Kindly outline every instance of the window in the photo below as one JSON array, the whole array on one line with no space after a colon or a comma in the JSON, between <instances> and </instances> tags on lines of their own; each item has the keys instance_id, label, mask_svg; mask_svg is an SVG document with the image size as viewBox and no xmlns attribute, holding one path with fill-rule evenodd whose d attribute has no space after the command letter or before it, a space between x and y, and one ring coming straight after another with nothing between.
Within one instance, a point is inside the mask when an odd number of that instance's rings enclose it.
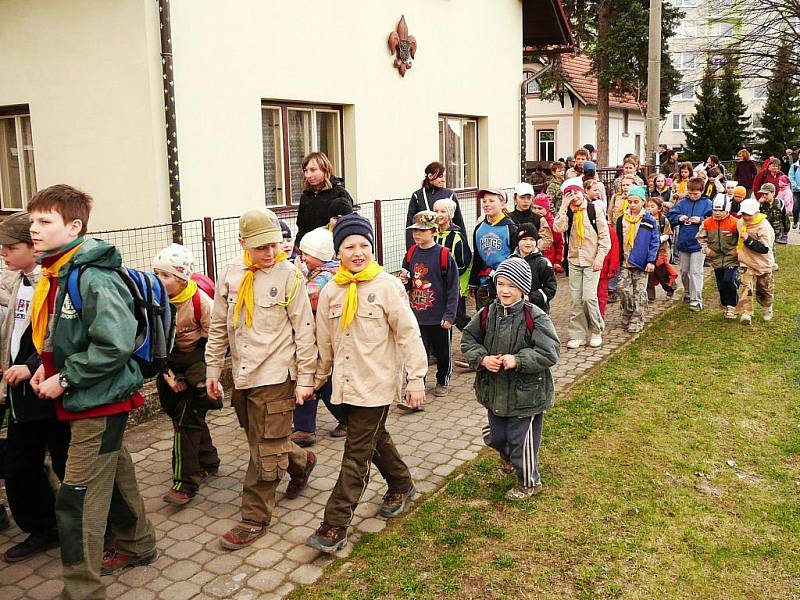
<instances>
[{"instance_id":1,"label":"window","mask_svg":"<svg viewBox=\"0 0 800 600\"><path fill-rule=\"evenodd\" d=\"M696 52L680 52L675 54L675 67L680 70L685 70L694 69L696 66Z\"/></svg>"},{"instance_id":2,"label":"window","mask_svg":"<svg viewBox=\"0 0 800 600\"><path fill-rule=\"evenodd\" d=\"M676 94L672 96L672 101L678 101L693 100L695 95L695 84L683 82L680 86L679 90Z\"/></svg>"},{"instance_id":3,"label":"window","mask_svg":"<svg viewBox=\"0 0 800 600\"><path fill-rule=\"evenodd\" d=\"M0 209L9 211L22 210L36 191L36 179L34 159L34 152L30 117L26 106L18 109L0 109Z\"/></svg>"},{"instance_id":4,"label":"window","mask_svg":"<svg viewBox=\"0 0 800 600\"><path fill-rule=\"evenodd\" d=\"M551 162L555 161L555 148L556 144L555 139L555 129L539 129L537 133L538 150L537 157L539 161Z\"/></svg>"},{"instance_id":5,"label":"window","mask_svg":"<svg viewBox=\"0 0 800 600\"><path fill-rule=\"evenodd\" d=\"M671 0L672 5L675 7L696 7L698 3L697 0Z\"/></svg>"},{"instance_id":6,"label":"window","mask_svg":"<svg viewBox=\"0 0 800 600\"><path fill-rule=\"evenodd\" d=\"M265 189L267 206L276 206L297 204L302 193L303 174L302 161L308 153L316 151L324 152L332 162L335 176L341 176L343 172L342 153L341 108L332 106L292 105L276 103L265 103L262 107L262 133Z\"/></svg>"},{"instance_id":7,"label":"window","mask_svg":"<svg viewBox=\"0 0 800 600\"><path fill-rule=\"evenodd\" d=\"M539 83L537 79L531 79L526 86L526 94L537 94L540 92L540 88Z\"/></svg>"},{"instance_id":8,"label":"window","mask_svg":"<svg viewBox=\"0 0 800 600\"><path fill-rule=\"evenodd\" d=\"M630 113L628 109L623 109L623 127L622 136L629 136L629 115ZM638 155L638 151L636 154Z\"/></svg>"},{"instance_id":9,"label":"window","mask_svg":"<svg viewBox=\"0 0 800 600\"><path fill-rule=\"evenodd\" d=\"M673 120L672 123L672 131L684 131L686 122L687 114L679 114L677 113L672 115Z\"/></svg>"},{"instance_id":10,"label":"window","mask_svg":"<svg viewBox=\"0 0 800 600\"><path fill-rule=\"evenodd\" d=\"M767 99L768 93L767 82L757 82L753 88L753 100L762 100Z\"/></svg>"},{"instance_id":11,"label":"window","mask_svg":"<svg viewBox=\"0 0 800 600\"><path fill-rule=\"evenodd\" d=\"M477 119L468 117L439 115L439 159L446 167L446 183L449 188L457 189L477 187L478 183L478 171L477 167L478 145Z\"/></svg>"},{"instance_id":12,"label":"window","mask_svg":"<svg viewBox=\"0 0 800 600\"><path fill-rule=\"evenodd\" d=\"M710 23L710 35L713 37L727 37L733 34L734 28L734 24L730 22L724 21L717 21Z\"/></svg>"},{"instance_id":13,"label":"window","mask_svg":"<svg viewBox=\"0 0 800 600\"><path fill-rule=\"evenodd\" d=\"M696 24L692 23L685 22L681 22L678 26L676 30L676 37L681 38L693 38L697 37L697 28Z\"/></svg>"},{"instance_id":14,"label":"window","mask_svg":"<svg viewBox=\"0 0 800 600\"><path fill-rule=\"evenodd\" d=\"M763 129L762 120L763 113L759 112L754 112L751 116L752 129L759 130Z\"/></svg>"}]
</instances>

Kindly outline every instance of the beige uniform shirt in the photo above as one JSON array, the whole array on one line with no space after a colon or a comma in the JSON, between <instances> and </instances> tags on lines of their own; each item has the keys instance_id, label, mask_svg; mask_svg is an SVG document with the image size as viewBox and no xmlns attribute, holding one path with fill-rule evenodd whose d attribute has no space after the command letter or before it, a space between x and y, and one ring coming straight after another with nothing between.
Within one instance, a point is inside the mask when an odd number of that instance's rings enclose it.
<instances>
[{"instance_id":1,"label":"beige uniform shirt","mask_svg":"<svg viewBox=\"0 0 800 600\"><path fill-rule=\"evenodd\" d=\"M775 239L775 231L769 222L766 218L756 225L751 224L747 226L747 232L749 237L760 242L771 250L766 254L757 253L744 246L738 254L738 259L741 266L745 267L757 275L761 275L772 271L775 263L774 261L773 246ZM740 218L737 224L737 229L741 237L742 228L744 224L743 220Z\"/></svg>"},{"instance_id":2,"label":"beige uniform shirt","mask_svg":"<svg viewBox=\"0 0 800 600\"><path fill-rule=\"evenodd\" d=\"M597 233L589 221L588 214L584 214L584 239L583 244L579 243L577 228L574 223L570 232L568 254L569 263L581 267L591 267L596 260L603 261L610 250L611 245L608 222L602 210L596 210L596 219ZM566 232L568 225L568 218L565 210L561 210L555 218L553 228L556 232ZM584 210L586 210L586 199L583 203Z\"/></svg>"},{"instance_id":3,"label":"beige uniform shirt","mask_svg":"<svg viewBox=\"0 0 800 600\"><path fill-rule=\"evenodd\" d=\"M416 319L409 305L405 289L397 278L382 271L374 280L358 284L358 306L356 316L347 329L342 331L340 323L347 287L331 282L321 290L317 311L317 339L320 360L317 369L317 388L323 383L333 370L333 405L342 403L371 407L388 405L400 396L404 367L408 377L408 390L413 391L424 391L424 378L428 370L427 358Z\"/></svg>"},{"instance_id":4,"label":"beige uniform shirt","mask_svg":"<svg viewBox=\"0 0 800 600\"><path fill-rule=\"evenodd\" d=\"M187 353L194 351L202 337L207 339L213 307L213 301L202 289L198 289L200 312L201 317L199 324L196 319L193 297L176 306L176 331L174 347L178 352Z\"/></svg>"},{"instance_id":5,"label":"beige uniform shirt","mask_svg":"<svg viewBox=\"0 0 800 600\"><path fill-rule=\"evenodd\" d=\"M244 325L244 308L240 313L238 322L234 323L233 318L239 287L246 268L242 261L226 265L218 279L205 357L208 378L218 378L223 370L226 352L230 348L232 360L232 375L236 389L245 389L282 383L288 378L296 380L298 385L309 386L313 385L317 357L314 320L303 277L290 261L283 261L271 267L256 271L254 282L254 311L252 328ZM291 297L288 306L279 305Z\"/></svg>"}]
</instances>

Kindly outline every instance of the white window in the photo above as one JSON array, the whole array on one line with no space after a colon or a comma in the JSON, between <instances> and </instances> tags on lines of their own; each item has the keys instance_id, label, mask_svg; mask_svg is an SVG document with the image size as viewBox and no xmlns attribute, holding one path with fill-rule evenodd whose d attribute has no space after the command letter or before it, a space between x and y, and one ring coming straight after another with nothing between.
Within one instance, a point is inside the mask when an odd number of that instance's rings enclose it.
<instances>
[{"instance_id":1,"label":"white window","mask_svg":"<svg viewBox=\"0 0 800 600\"><path fill-rule=\"evenodd\" d=\"M539 161L551 162L555 161L555 152L556 142L554 129L541 129L537 131L538 152L537 156Z\"/></svg>"},{"instance_id":2,"label":"white window","mask_svg":"<svg viewBox=\"0 0 800 600\"><path fill-rule=\"evenodd\" d=\"M540 88L539 83L537 79L531 79L526 86L526 94L537 94L540 92Z\"/></svg>"},{"instance_id":3,"label":"white window","mask_svg":"<svg viewBox=\"0 0 800 600\"><path fill-rule=\"evenodd\" d=\"M675 54L675 67L680 70L688 70L696 68L696 63L697 57L695 52L679 52Z\"/></svg>"},{"instance_id":4,"label":"white window","mask_svg":"<svg viewBox=\"0 0 800 600\"><path fill-rule=\"evenodd\" d=\"M697 37L697 27L695 23L691 23L684 21L679 24L676 30L676 37L681 38L693 38Z\"/></svg>"},{"instance_id":5,"label":"white window","mask_svg":"<svg viewBox=\"0 0 800 600\"><path fill-rule=\"evenodd\" d=\"M727 37L733 34L734 28L734 24L730 22L726 21L715 21L710 23L710 35L713 37Z\"/></svg>"},{"instance_id":6,"label":"white window","mask_svg":"<svg viewBox=\"0 0 800 600\"><path fill-rule=\"evenodd\" d=\"M4 111L0 108L0 210L22 210L36 191L36 180L32 134L30 118L26 107L18 111L12 110Z\"/></svg>"},{"instance_id":7,"label":"white window","mask_svg":"<svg viewBox=\"0 0 800 600\"><path fill-rule=\"evenodd\" d=\"M751 114L752 129L759 130L763 129L762 120L763 113L759 112L755 112Z\"/></svg>"},{"instance_id":8,"label":"white window","mask_svg":"<svg viewBox=\"0 0 800 600\"><path fill-rule=\"evenodd\" d=\"M439 158L446 168L446 185L453 189L473 188L478 186L478 144L477 119L469 117L439 115Z\"/></svg>"},{"instance_id":9,"label":"white window","mask_svg":"<svg viewBox=\"0 0 800 600\"><path fill-rule=\"evenodd\" d=\"M767 82L759 81L753 86L753 100L763 100L767 98L768 94Z\"/></svg>"},{"instance_id":10,"label":"white window","mask_svg":"<svg viewBox=\"0 0 800 600\"><path fill-rule=\"evenodd\" d=\"M339 107L332 106L290 105L270 102L262 105L262 135L266 205L271 206L298 204L302 191L303 176L302 161L309 152L324 152L332 162L334 175L339 176L343 174L341 111Z\"/></svg>"},{"instance_id":11,"label":"white window","mask_svg":"<svg viewBox=\"0 0 800 600\"><path fill-rule=\"evenodd\" d=\"M698 3L697 0L670 0L674 7L696 7Z\"/></svg>"},{"instance_id":12,"label":"white window","mask_svg":"<svg viewBox=\"0 0 800 600\"><path fill-rule=\"evenodd\" d=\"M680 89L676 94L672 96L672 101L680 101L693 100L695 96L695 85L692 83L684 82L680 84Z\"/></svg>"},{"instance_id":13,"label":"white window","mask_svg":"<svg viewBox=\"0 0 800 600\"><path fill-rule=\"evenodd\" d=\"M685 131L685 125L687 116L689 116L685 114L675 113L672 116L672 131Z\"/></svg>"}]
</instances>

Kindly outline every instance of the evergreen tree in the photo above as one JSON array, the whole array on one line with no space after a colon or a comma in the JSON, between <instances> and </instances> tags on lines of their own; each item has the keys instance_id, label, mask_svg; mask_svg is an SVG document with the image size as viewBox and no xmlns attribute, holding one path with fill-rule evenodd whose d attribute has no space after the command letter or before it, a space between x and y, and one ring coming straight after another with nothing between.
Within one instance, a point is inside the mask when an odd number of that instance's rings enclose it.
<instances>
[{"instance_id":1,"label":"evergreen tree","mask_svg":"<svg viewBox=\"0 0 800 600\"><path fill-rule=\"evenodd\" d=\"M716 133L713 138L717 154L721 160L732 160L739 149L749 146L752 142L752 136L750 128L750 119L746 113L747 111L740 94L741 82L738 76L737 64L733 59L726 61L722 71L722 77L718 84L719 101L720 105Z\"/></svg>"},{"instance_id":2,"label":"evergreen tree","mask_svg":"<svg viewBox=\"0 0 800 600\"><path fill-rule=\"evenodd\" d=\"M761 142L758 146L762 156L770 154L781 157L785 148L800 142L800 114L796 111L800 94L789 76L794 59L790 45L784 42L779 47L771 78L767 86L768 94L762 117L761 124L764 129Z\"/></svg>"},{"instance_id":3,"label":"evergreen tree","mask_svg":"<svg viewBox=\"0 0 800 600\"><path fill-rule=\"evenodd\" d=\"M719 85L714 75L716 71L709 62L706 67L700 88L696 95L695 113L686 119L685 132L687 151L681 155L691 160L703 160L710 154L718 154L717 137L719 133L719 128L721 108Z\"/></svg>"}]
</instances>

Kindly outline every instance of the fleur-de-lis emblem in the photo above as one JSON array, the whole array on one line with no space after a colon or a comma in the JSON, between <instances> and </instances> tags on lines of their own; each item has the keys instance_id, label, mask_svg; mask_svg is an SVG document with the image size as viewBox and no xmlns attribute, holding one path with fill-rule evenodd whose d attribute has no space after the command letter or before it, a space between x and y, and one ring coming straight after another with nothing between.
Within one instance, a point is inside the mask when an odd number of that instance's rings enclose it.
<instances>
[{"instance_id":1,"label":"fleur-de-lis emblem","mask_svg":"<svg viewBox=\"0 0 800 600\"><path fill-rule=\"evenodd\" d=\"M409 34L407 24L403 15L400 20L395 31L390 34L388 41L390 50L395 56L393 64L398 70L400 75L404 77L406 71L412 67L412 61L415 56L417 45L415 37Z\"/></svg>"}]
</instances>

